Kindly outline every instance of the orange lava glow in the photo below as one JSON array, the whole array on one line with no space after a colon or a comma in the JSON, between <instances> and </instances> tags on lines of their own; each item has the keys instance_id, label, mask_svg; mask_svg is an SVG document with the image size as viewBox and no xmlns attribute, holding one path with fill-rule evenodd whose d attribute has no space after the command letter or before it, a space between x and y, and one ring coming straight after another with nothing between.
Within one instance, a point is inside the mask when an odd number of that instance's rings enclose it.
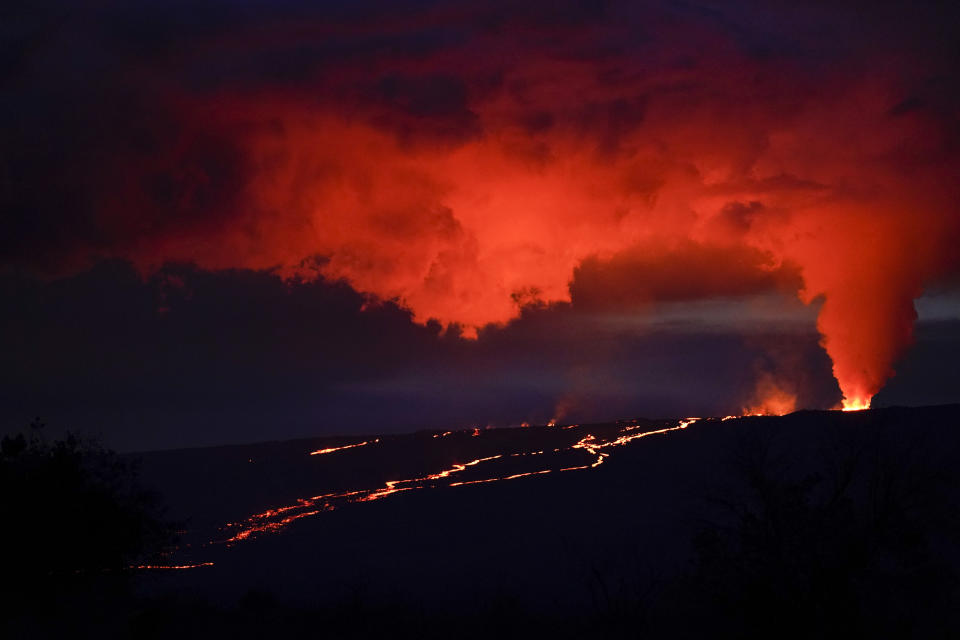
<instances>
[{"instance_id":1,"label":"orange lava glow","mask_svg":"<svg viewBox=\"0 0 960 640\"><path fill-rule=\"evenodd\" d=\"M700 418L687 418L669 426L642 431L640 425L630 424L618 426L616 436L602 438L589 432L568 446L557 448L548 453L543 450L505 452L456 464L436 472L417 477L386 481L382 487L330 493L299 499L296 503L267 510L253 515L241 522L227 524L224 528L232 534L221 542L230 545L268 533L278 532L297 520L337 509L348 504L377 501L401 492L443 487L457 487L503 481L509 481L555 473L593 469L597 468L610 458L612 450L642 438L685 429ZM468 471L510 459L520 461L530 460L535 467L528 470L516 471L485 477L450 481L453 477L460 476ZM568 466L558 463L558 457L578 451L584 451L590 459L583 464ZM472 434L479 438L483 433L476 428ZM434 438L452 433L434 434ZM577 424L567 428L579 428Z\"/></svg>"},{"instance_id":2,"label":"orange lava glow","mask_svg":"<svg viewBox=\"0 0 960 640\"><path fill-rule=\"evenodd\" d=\"M760 376L752 404L742 410L743 415L760 416L770 415L775 416L785 415L796 410L796 396L768 376Z\"/></svg>"},{"instance_id":3,"label":"orange lava glow","mask_svg":"<svg viewBox=\"0 0 960 640\"><path fill-rule=\"evenodd\" d=\"M308 455L321 455L328 454L357 447L360 447L379 442L379 438L370 441L366 441L349 445L327 448L313 451Z\"/></svg>"},{"instance_id":4,"label":"orange lava glow","mask_svg":"<svg viewBox=\"0 0 960 640\"><path fill-rule=\"evenodd\" d=\"M842 411L857 411L870 409L871 404L871 400L869 397L865 398L855 398L850 399L844 398L842 402Z\"/></svg>"},{"instance_id":5,"label":"orange lava glow","mask_svg":"<svg viewBox=\"0 0 960 640\"><path fill-rule=\"evenodd\" d=\"M201 562L201 563L173 565L137 565L130 568L140 570L185 570L205 567L214 566L214 562Z\"/></svg>"}]
</instances>

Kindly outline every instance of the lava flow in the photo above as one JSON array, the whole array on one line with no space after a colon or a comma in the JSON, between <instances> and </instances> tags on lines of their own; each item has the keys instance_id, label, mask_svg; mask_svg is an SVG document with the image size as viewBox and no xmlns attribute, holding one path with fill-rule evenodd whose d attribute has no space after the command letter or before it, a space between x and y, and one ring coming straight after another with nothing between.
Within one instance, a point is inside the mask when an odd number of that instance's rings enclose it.
<instances>
[{"instance_id":1,"label":"lava flow","mask_svg":"<svg viewBox=\"0 0 960 640\"><path fill-rule=\"evenodd\" d=\"M130 568L138 570L185 570L205 567L214 566L214 562L199 562L201 563L196 563L176 565L138 565L130 567Z\"/></svg>"},{"instance_id":2,"label":"lava flow","mask_svg":"<svg viewBox=\"0 0 960 640\"><path fill-rule=\"evenodd\" d=\"M241 522L229 523L225 528L231 535L219 541L231 545L267 533L276 532L285 528L296 520L334 510L347 504L376 501L401 492L431 488L454 487L514 480L526 477L597 468L611 456L610 450L623 446L638 439L684 429L700 418L687 418L669 426L647 430L636 422L618 423L612 433L598 434L611 431L609 427L599 426L572 443L549 450L509 451L475 458L467 462L455 463L449 467L436 472L414 477L387 481L381 487L320 494L312 497L299 499L293 504L271 509L252 515ZM373 440L350 445L310 452L310 456L361 446L380 441ZM581 464L570 464L569 457L585 452L591 458ZM480 437L482 432L477 428L463 433L473 437ZM586 426L570 425L564 428L587 430ZM452 432L435 434L433 438L450 436ZM525 468L517 468L518 464L530 464ZM490 469L486 474L479 473L481 469Z\"/></svg>"},{"instance_id":3,"label":"lava flow","mask_svg":"<svg viewBox=\"0 0 960 640\"><path fill-rule=\"evenodd\" d=\"M380 440L377 438L372 440L353 444L321 449L310 452L310 456L317 455L321 455L333 453L335 452L378 443Z\"/></svg>"}]
</instances>

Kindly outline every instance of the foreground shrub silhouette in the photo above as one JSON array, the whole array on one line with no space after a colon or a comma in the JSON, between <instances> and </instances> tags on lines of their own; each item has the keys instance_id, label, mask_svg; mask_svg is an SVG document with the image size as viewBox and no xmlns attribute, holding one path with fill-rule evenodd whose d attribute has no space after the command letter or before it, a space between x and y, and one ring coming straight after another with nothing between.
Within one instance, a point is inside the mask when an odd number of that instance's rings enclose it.
<instances>
[{"instance_id":1,"label":"foreground shrub silhouette","mask_svg":"<svg viewBox=\"0 0 960 640\"><path fill-rule=\"evenodd\" d=\"M6 590L4 623L14 620L33 622L57 613L56 607L86 608L92 600L110 598L125 591L134 565L155 561L173 541L173 526L164 521L157 496L138 485L135 467L99 444L68 434L63 440L49 441L43 437L41 422L35 421L26 432L0 440L0 503L3 509L3 525L0 529L0 544L3 550L3 580Z\"/></svg>"},{"instance_id":2,"label":"foreground shrub silhouette","mask_svg":"<svg viewBox=\"0 0 960 640\"><path fill-rule=\"evenodd\" d=\"M787 455L779 455L762 441L743 443L736 461L740 490L712 500L728 515L703 528L696 537L694 567L677 584L664 616L679 627L676 637L695 637L707 631L715 638L773 637L784 638L959 638L957 557L958 543L957 477L955 469L939 466L888 440L880 429L846 445L820 451L820 460L790 472Z\"/></svg>"}]
</instances>

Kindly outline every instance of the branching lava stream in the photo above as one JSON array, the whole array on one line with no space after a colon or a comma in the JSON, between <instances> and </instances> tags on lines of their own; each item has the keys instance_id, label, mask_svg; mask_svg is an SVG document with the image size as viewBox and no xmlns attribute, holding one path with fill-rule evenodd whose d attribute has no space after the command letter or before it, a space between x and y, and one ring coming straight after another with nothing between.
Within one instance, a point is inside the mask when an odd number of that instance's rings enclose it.
<instances>
[{"instance_id":1,"label":"branching lava stream","mask_svg":"<svg viewBox=\"0 0 960 640\"><path fill-rule=\"evenodd\" d=\"M687 418L669 426L645 431L637 424L618 424L615 437L599 437L592 433L588 433L571 445L547 451L516 451L476 458L427 475L387 481L382 487L329 493L299 499L293 504L271 509L255 514L240 522L228 523L224 529L229 535L224 539L211 541L231 545L263 534L280 531L295 521L339 508L347 504L379 500L400 492L445 487L454 487L514 480L526 477L565 472L593 469L604 463L612 455L609 451L641 438L685 429L700 418ZM497 473L497 464L508 460L528 462L528 470L517 471L515 465L510 468L511 473ZM563 465L570 454L581 451L589 455L589 460L579 465ZM311 452L310 455L333 452L374 443L380 440L374 440ZM482 432L477 428L465 432L474 437L480 437ZM433 435L433 438L450 436L452 431ZM468 472L482 477L462 478ZM481 474L481 469L489 469L489 473Z\"/></svg>"},{"instance_id":2,"label":"branching lava stream","mask_svg":"<svg viewBox=\"0 0 960 640\"><path fill-rule=\"evenodd\" d=\"M595 469L610 459L613 451L639 439L685 429L702 418L687 419L640 424L637 420L623 420L603 425L567 425L558 430L550 429L552 442L561 444L552 448L524 448L521 441L505 438L503 445L498 445L493 432L477 428L433 434L426 442L459 438L462 445L491 455L481 455L464 462L456 462L433 473L385 481L381 486L334 491L297 499L293 503L265 510L219 528L220 534L195 547L201 548L213 545L230 547L266 534L279 532L298 520L341 508L351 504L377 501L402 492L427 489L452 488L517 480L529 477ZM360 449L378 443L383 447L382 438L373 438L360 442L305 452L313 458L337 452ZM188 569L213 566L212 562L180 562L167 565L143 565L130 568L163 570ZM315 464L327 464L324 460Z\"/></svg>"}]
</instances>

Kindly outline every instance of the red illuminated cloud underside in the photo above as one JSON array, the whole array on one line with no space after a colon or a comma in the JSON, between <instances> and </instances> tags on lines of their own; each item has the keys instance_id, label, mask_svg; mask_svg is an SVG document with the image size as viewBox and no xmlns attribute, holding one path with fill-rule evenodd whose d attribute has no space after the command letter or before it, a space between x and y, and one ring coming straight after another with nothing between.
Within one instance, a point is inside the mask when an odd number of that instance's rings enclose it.
<instances>
[{"instance_id":1,"label":"red illuminated cloud underside","mask_svg":"<svg viewBox=\"0 0 960 640\"><path fill-rule=\"evenodd\" d=\"M305 260L326 277L347 279L357 290L402 301L421 323L431 318L462 325L469 336L485 324L508 322L527 301L570 301L586 307L624 306L776 289L823 302L818 325L847 405L862 406L893 376L893 364L911 341L914 301L926 283L956 269L957 207L956 161L939 116L927 109L899 107L911 92L909 59L895 52L871 65L806 66L783 56L748 56L730 37L705 22L668 20L659 16L638 45L614 21L540 28L522 21L429 51L344 57L309 70L301 82L275 86L235 83L192 94L171 82L162 100L178 127L162 149L116 160L99 192L100 223L116 231L106 251L134 259L145 271L171 260L193 261L206 268L274 268L309 277ZM283 39L256 38L251 46L236 34L217 47L276 47ZM288 35L317 42L334 37L317 25ZM419 26L432 28L462 19L439 11ZM199 48L183 53L204 62L210 50ZM401 20L387 29L393 34L415 29ZM354 24L358 40L371 33Z\"/></svg>"}]
</instances>

